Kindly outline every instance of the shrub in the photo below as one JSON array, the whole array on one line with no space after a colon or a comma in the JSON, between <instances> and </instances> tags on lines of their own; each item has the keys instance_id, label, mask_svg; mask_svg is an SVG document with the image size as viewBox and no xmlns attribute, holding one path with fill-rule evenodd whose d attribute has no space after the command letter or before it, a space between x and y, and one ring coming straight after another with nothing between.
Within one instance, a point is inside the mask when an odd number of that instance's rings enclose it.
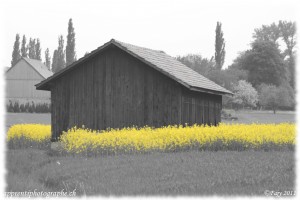
<instances>
[{"instance_id":1,"label":"shrub","mask_svg":"<svg viewBox=\"0 0 300 200\"><path fill-rule=\"evenodd\" d=\"M7 108L7 111L10 112L14 112L14 107L11 101L8 102L10 102Z\"/></svg>"},{"instance_id":2,"label":"shrub","mask_svg":"<svg viewBox=\"0 0 300 200\"><path fill-rule=\"evenodd\" d=\"M20 112L19 103L17 102L15 102L13 108L14 112L19 113Z\"/></svg>"},{"instance_id":3,"label":"shrub","mask_svg":"<svg viewBox=\"0 0 300 200\"><path fill-rule=\"evenodd\" d=\"M32 101L30 105L28 102L25 104L20 104L17 102L16 101L13 105L11 101L8 102L10 103L6 105L7 112L17 112L34 113L47 113L51 112L51 104L45 103L39 103L35 105L34 101L33 103Z\"/></svg>"},{"instance_id":4,"label":"shrub","mask_svg":"<svg viewBox=\"0 0 300 200\"><path fill-rule=\"evenodd\" d=\"M24 104L21 104L20 107L20 112L25 112L25 108Z\"/></svg>"},{"instance_id":5,"label":"shrub","mask_svg":"<svg viewBox=\"0 0 300 200\"><path fill-rule=\"evenodd\" d=\"M30 108L28 101L25 105L25 112L29 112L29 106Z\"/></svg>"},{"instance_id":6,"label":"shrub","mask_svg":"<svg viewBox=\"0 0 300 200\"><path fill-rule=\"evenodd\" d=\"M35 106L34 102L32 100L32 104L30 105L29 106L29 113L33 113L35 110L36 109Z\"/></svg>"}]
</instances>

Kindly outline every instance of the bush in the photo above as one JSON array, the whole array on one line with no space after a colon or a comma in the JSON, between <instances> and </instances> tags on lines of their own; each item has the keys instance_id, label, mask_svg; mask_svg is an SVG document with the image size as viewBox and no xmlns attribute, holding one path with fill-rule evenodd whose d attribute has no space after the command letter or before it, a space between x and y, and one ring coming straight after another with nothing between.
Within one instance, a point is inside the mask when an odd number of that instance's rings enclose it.
<instances>
[{"instance_id":1,"label":"bush","mask_svg":"<svg viewBox=\"0 0 300 200\"><path fill-rule=\"evenodd\" d=\"M13 108L14 112L19 113L20 112L19 103L17 102L15 102Z\"/></svg>"},{"instance_id":2,"label":"bush","mask_svg":"<svg viewBox=\"0 0 300 200\"><path fill-rule=\"evenodd\" d=\"M12 103L13 102L9 101L10 102L8 106L7 107L7 112L14 112L14 108Z\"/></svg>"},{"instance_id":3,"label":"bush","mask_svg":"<svg viewBox=\"0 0 300 200\"><path fill-rule=\"evenodd\" d=\"M29 104L28 101L25 105L25 112L29 112Z\"/></svg>"},{"instance_id":4,"label":"bush","mask_svg":"<svg viewBox=\"0 0 300 200\"><path fill-rule=\"evenodd\" d=\"M33 113L34 112L36 108L34 102L32 102L32 103L29 107L29 113Z\"/></svg>"},{"instance_id":5,"label":"bush","mask_svg":"<svg viewBox=\"0 0 300 200\"><path fill-rule=\"evenodd\" d=\"M31 104L27 102L26 104L20 104L17 102L16 101L13 105L12 101L9 101L9 104L6 105L7 112L11 112L18 113L20 112L25 113L47 113L51 112L51 104L45 103L40 103L35 105L35 104L32 100Z\"/></svg>"},{"instance_id":6,"label":"bush","mask_svg":"<svg viewBox=\"0 0 300 200\"><path fill-rule=\"evenodd\" d=\"M38 103L35 107L35 113L40 113L40 105Z\"/></svg>"},{"instance_id":7,"label":"bush","mask_svg":"<svg viewBox=\"0 0 300 200\"><path fill-rule=\"evenodd\" d=\"M20 107L20 112L25 112L25 108L24 104L21 104Z\"/></svg>"}]
</instances>

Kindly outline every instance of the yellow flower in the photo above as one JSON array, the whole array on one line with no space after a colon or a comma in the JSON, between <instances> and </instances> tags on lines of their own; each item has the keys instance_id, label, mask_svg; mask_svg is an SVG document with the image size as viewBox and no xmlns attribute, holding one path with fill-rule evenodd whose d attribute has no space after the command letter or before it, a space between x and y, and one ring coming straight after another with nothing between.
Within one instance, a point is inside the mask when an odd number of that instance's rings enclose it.
<instances>
[{"instance_id":1,"label":"yellow flower","mask_svg":"<svg viewBox=\"0 0 300 200\"><path fill-rule=\"evenodd\" d=\"M184 126L170 126L158 128L143 127L139 129L135 127L119 129L112 129L105 131L98 131L75 127L66 132L63 133L60 139L67 151L79 153L84 151L87 149L96 149L100 151L116 151L118 150L127 152L131 150L135 151L168 150L173 150L195 146L212 145L215 143L219 142L228 147L234 143L238 143L243 146L246 147L258 148L267 143L272 143L278 145L295 144L295 124L284 123L280 124L238 124L230 125L221 123L218 127L212 126L197 125L182 127Z\"/></svg>"},{"instance_id":2,"label":"yellow flower","mask_svg":"<svg viewBox=\"0 0 300 200\"><path fill-rule=\"evenodd\" d=\"M11 126L7 134L7 141L11 141L11 140L24 138L27 140L41 143L46 141L50 141L51 135L51 127L50 125L34 124L17 124L12 126Z\"/></svg>"}]
</instances>

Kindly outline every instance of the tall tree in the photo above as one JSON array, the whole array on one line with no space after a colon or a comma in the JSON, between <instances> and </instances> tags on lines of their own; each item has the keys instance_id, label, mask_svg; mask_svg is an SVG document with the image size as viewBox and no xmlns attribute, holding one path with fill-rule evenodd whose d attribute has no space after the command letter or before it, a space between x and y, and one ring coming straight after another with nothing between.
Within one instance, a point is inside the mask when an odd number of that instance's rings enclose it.
<instances>
[{"instance_id":1,"label":"tall tree","mask_svg":"<svg viewBox=\"0 0 300 200\"><path fill-rule=\"evenodd\" d=\"M49 48L47 48L45 52L45 64L50 71L51 65L51 58L50 57Z\"/></svg>"},{"instance_id":2,"label":"tall tree","mask_svg":"<svg viewBox=\"0 0 300 200\"><path fill-rule=\"evenodd\" d=\"M69 19L68 28L67 42L66 49L66 66L70 65L72 63L76 60L75 43L75 34L72 19Z\"/></svg>"},{"instance_id":3,"label":"tall tree","mask_svg":"<svg viewBox=\"0 0 300 200\"><path fill-rule=\"evenodd\" d=\"M218 69L222 69L223 63L224 65L225 55L225 42L223 37L222 24L219 22L217 22L216 30L215 31L216 35L215 40L215 56L216 68Z\"/></svg>"},{"instance_id":4,"label":"tall tree","mask_svg":"<svg viewBox=\"0 0 300 200\"><path fill-rule=\"evenodd\" d=\"M54 68L54 72L57 72L64 68L65 68L65 63L66 65L65 58L64 41L63 37L61 34L58 39L57 57L57 65L55 69Z\"/></svg>"},{"instance_id":5,"label":"tall tree","mask_svg":"<svg viewBox=\"0 0 300 200\"><path fill-rule=\"evenodd\" d=\"M41 51L40 40L38 39L36 40L35 49L35 59L40 60L41 60Z\"/></svg>"},{"instance_id":6,"label":"tall tree","mask_svg":"<svg viewBox=\"0 0 300 200\"><path fill-rule=\"evenodd\" d=\"M36 47L35 43L35 39L30 38L28 46L28 57L32 59L35 59L36 58L36 54L35 45Z\"/></svg>"},{"instance_id":7,"label":"tall tree","mask_svg":"<svg viewBox=\"0 0 300 200\"><path fill-rule=\"evenodd\" d=\"M262 25L262 27L260 28L256 28L254 31L253 38L256 40L269 41L273 42L278 45L278 43L277 42L281 35L279 27L274 23L270 24L272 25Z\"/></svg>"},{"instance_id":8,"label":"tall tree","mask_svg":"<svg viewBox=\"0 0 300 200\"><path fill-rule=\"evenodd\" d=\"M281 35L282 38L286 45L286 49L284 52L284 56L289 56L290 58L293 57L294 52L294 48L296 45L296 26L295 22L279 21L278 27L280 31Z\"/></svg>"},{"instance_id":9,"label":"tall tree","mask_svg":"<svg viewBox=\"0 0 300 200\"><path fill-rule=\"evenodd\" d=\"M274 42L279 48L279 40L282 39L286 46L281 48L284 49L282 54L285 58L287 56L292 57L293 55L293 50L296 44L296 26L295 22L287 21L281 21L281 20L277 23L279 24L273 23L269 25L262 25L262 27L254 30L253 39L254 37L255 41L259 40L264 41L269 41Z\"/></svg>"},{"instance_id":10,"label":"tall tree","mask_svg":"<svg viewBox=\"0 0 300 200\"><path fill-rule=\"evenodd\" d=\"M270 25L264 25L260 28L256 29L253 35L253 37L257 42L258 40L265 41L270 41L275 43L277 47L281 49L282 50L281 54L283 58L285 61L289 77L289 83L294 89L295 81L295 58L296 50L295 52L294 48L296 45L296 26L295 22L287 21L281 21L281 20L277 23L273 23Z\"/></svg>"},{"instance_id":11,"label":"tall tree","mask_svg":"<svg viewBox=\"0 0 300 200\"><path fill-rule=\"evenodd\" d=\"M19 34L16 34L16 41L15 39L12 55L12 59L11 64L12 66L16 64L17 61L21 58L20 51L20 38Z\"/></svg>"},{"instance_id":12,"label":"tall tree","mask_svg":"<svg viewBox=\"0 0 300 200\"><path fill-rule=\"evenodd\" d=\"M23 36L21 50L21 56L23 57L27 57L28 52L27 54L27 52L28 50L26 46L26 37L24 34Z\"/></svg>"},{"instance_id":13,"label":"tall tree","mask_svg":"<svg viewBox=\"0 0 300 200\"><path fill-rule=\"evenodd\" d=\"M56 50L54 50L52 60L52 72L57 73L55 72L60 71L56 68L58 68L58 51Z\"/></svg>"},{"instance_id":14,"label":"tall tree","mask_svg":"<svg viewBox=\"0 0 300 200\"><path fill-rule=\"evenodd\" d=\"M294 48L296 45L296 26L295 22L279 21L278 27L279 27L281 34L282 38L286 45L286 48L283 53L283 57L286 58L287 58L286 61L288 68L289 74L289 78L290 78L289 82L292 88L296 87L295 86L295 65L296 67L295 58L296 52L294 49Z\"/></svg>"},{"instance_id":15,"label":"tall tree","mask_svg":"<svg viewBox=\"0 0 300 200\"><path fill-rule=\"evenodd\" d=\"M257 88L257 86L263 83L268 84L272 84L278 86L288 81L287 70L285 63L278 49L274 43L270 41L263 41L259 40L252 43L252 49L247 51L240 55L240 57L235 61L237 66L239 66L240 69L248 71L248 80L253 86Z\"/></svg>"},{"instance_id":16,"label":"tall tree","mask_svg":"<svg viewBox=\"0 0 300 200\"><path fill-rule=\"evenodd\" d=\"M288 57L285 61L287 66L288 66L289 83L292 88L295 88L295 67L296 63L295 62L295 55Z\"/></svg>"}]
</instances>

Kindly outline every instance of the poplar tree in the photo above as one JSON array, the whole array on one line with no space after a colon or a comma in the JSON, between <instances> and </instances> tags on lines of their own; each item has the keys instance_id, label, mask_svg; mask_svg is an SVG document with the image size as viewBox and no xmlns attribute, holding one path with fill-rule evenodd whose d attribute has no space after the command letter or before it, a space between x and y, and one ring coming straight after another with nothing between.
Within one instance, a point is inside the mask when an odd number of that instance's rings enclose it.
<instances>
[{"instance_id":1,"label":"poplar tree","mask_svg":"<svg viewBox=\"0 0 300 200\"><path fill-rule=\"evenodd\" d=\"M51 58L50 57L49 48L47 48L45 52L45 64L50 71L51 65Z\"/></svg>"},{"instance_id":2,"label":"poplar tree","mask_svg":"<svg viewBox=\"0 0 300 200\"><path fill-rule=\"evenodd\" d=\"M58 49L58 67L62 68L61 69L65 68L66 63L65 58L64 42L64 41L62 34L59 38L59 42L58 40L59 45L57 51Z\"/></svg>"},{"instance_id":3,"label":"poplar tree","mask_svg":"<svg viewBox=\"0 0 300 200\"><path fill-rule=\"evenodd\" d=\"M26 37L24 34L23 36L21 50L21 56L23 57L27 57L28 55L27 51L28 51L27 47L26 46Z\"/></svg>"},{"instance_id":4,"label":"poplar tree","mask_svg":"<svg viewBox=\"0 0 300 200\"><path fill-rule=\"evenodd\" d=\"M220 70L221 70L224 63L225 57L225 42L223 37L222 24L219 22L217 22L217 24L215 32L216 33L215 40L215 56L216 68Z\"/></svg>"},{"instance_id":5,"label":"poplar tree","mask_svg":"<svg viewBox=\"0 0 300 200\"><path fill-rule=\"evenodd\" d=\"M54 73L58 72L59 71L64 68L65 68L66 63L65 60L65 55L64 44L64 40L62 35L60 35L58 39L58 46L57 50L54 51L53 58L52 69Z\"/></svg>"},{"instance_id":6,"label":"poplar tree","mask_svg":"<svg viewBox=\"0 0 300 200\"><path fill-rule=\"evenodd\" d=\"M36 49L35 40L35 39L30 38L28 46L28 57L32 59L35 59L36 57L36 52L35 47Z\"/></svg>"},{"instance_id":7,"label":"poplar tree","mask_svg":"<svg viewBox=\"0 0 300 200\"><path fill-rule=\"evenodd\" d=\"M54 50L52 60L52 72L56 73L58 70L57 68L58 64L57 66L58 62L58 55L57 50Z\"/></svg>"},{"instance_id":8,"label":"poplar tree","mask_svg":"<svg viewBox=\"0 0 300 200\"><path fill-rule=\"evenodd\" d=\"M66 49L66 66L70 65L71 64L75 61L76 61L75 43L75 34L72 19L69 19L68 28L67 42Z\"/></svg>"},{"instance_id":9,"label":"poplar tree","mask_svg":"<svg viewBox=\"0 0 300 200\"><path fill-rule=\"evenodd\" d=\"M38 39L36 40L35 49L35 58L33 59L41 60L41 49L40 40Z\"/></svg>"},{"instance_id":10,"label":"poplar tree","mask_svg":"<svg viewBox=\"0 0 300 200\"><path fill-rule=\"evenodd\" d=\"M16 64L19 59L21 58L20 51L20 38L19 34L16 34L16 41L15 39L12 55L12 59L11 64L12 66Z\"/></svg>"}]
</instances>

